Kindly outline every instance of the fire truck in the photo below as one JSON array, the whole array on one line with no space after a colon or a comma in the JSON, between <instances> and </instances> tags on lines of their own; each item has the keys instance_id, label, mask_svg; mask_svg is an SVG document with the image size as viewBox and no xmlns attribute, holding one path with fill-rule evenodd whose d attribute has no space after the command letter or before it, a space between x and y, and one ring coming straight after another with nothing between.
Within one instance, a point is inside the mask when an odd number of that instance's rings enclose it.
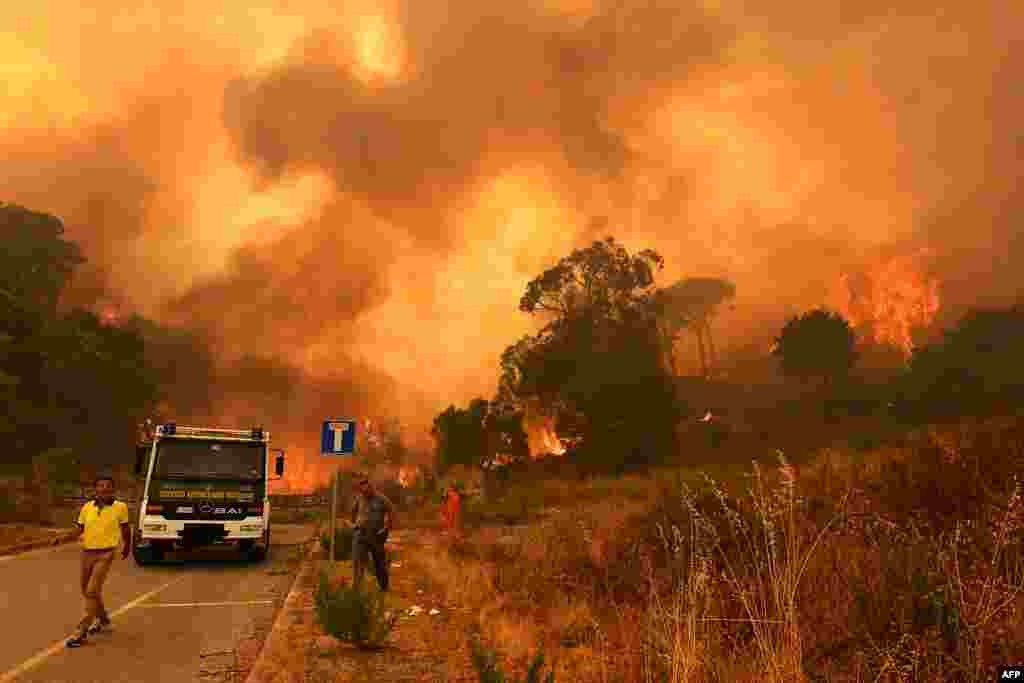
<instances>
[{"instance_id":1,"label":"fire truck","mask_svg":"<svg viewBox=\"0 0 1024 683\"><path fill-rule=\"evenodd\" d=\"M259 427L246 430L180 426L170 422L149 429L137 448L135 468L136 477L144 480L133 544L133 556L139 565L161 561L169 551L233 544L245 556L259 561L267 558L270 547L270 503L268 493L270 458L270 434ZM284 453L280 450L273 465L277 478L284 473Z\"/></svg>"}]
</instances>

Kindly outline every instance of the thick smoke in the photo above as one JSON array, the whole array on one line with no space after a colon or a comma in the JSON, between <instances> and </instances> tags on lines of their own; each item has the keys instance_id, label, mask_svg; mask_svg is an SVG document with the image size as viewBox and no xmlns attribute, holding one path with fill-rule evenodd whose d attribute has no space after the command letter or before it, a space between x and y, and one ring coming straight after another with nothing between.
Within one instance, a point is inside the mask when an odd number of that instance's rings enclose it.
<instances>
[{"instance_id":1,"label":"thick smoke","mask_svg":"<svg viewBox=\"0 0 1024 683\"><path fill-rule=\"evenodd\" d=\"M210 14L208 2L155 3L127 13L112 1L62 14L67 24L51 21L46 3L0 13L18 39L0 43L9 95L1 95L0 190L6 200L58 214L91 260L68 295L72 303L108 303L201 331L224 367L213 397L222 418L240 420L260 411L306 450L315 449L315 423L334 410L399 415L421 438L432 415L449 403L492 392L500 351L535 324L515 311L526 281L575 247L612 233L633 249L656 247L667 259L664 281L689 275L730 277L738 286L737 306L719 323L722 347L756 332L775 333L781 317L825 301L840 271L887 245L928 246L942 284L943 320L955 319L969 305L1004 303L1021 295L1021 143L1017 121L1024 99L1016 83L1024 63L1024 20L1015 3L829 1L780 3L763 0L485 3L471 2L266 2Z\"/></svg>"}]
</instances>

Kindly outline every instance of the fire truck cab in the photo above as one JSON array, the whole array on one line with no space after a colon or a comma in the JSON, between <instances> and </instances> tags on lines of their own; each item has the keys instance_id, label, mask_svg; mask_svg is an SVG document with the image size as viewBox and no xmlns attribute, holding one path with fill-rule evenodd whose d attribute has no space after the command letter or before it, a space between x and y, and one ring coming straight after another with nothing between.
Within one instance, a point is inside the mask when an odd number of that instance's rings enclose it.
<instances>
[{"instance_id":1,"label":"fire truck cab","mask_svg":"<svg viewBox=\"0 0 1024 683\"><path fill-rule=\"evenodd\" d=\"M150 436L151 442L141 444L137 452L136 475L144 479L133 543L133 557L141 566L162 559L168 551L234 544L243 555L258 560L266 559L270 548L270 503L268 493L270 458L270 434L259 427L247 430L179 426L172 422L157 426ZM281 452L274 464L277 477L284 472L284 456Z\"/></svg>"}]
</instances>

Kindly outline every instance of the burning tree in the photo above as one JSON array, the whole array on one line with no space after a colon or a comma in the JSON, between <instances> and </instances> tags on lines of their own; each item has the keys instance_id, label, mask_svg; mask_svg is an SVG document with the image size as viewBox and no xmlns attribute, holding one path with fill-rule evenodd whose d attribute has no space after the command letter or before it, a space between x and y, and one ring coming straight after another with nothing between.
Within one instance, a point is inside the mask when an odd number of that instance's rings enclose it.
<instances>
[{"instance_id":1,"label":"burning tree","mask_svg":"<svg viewBox=\"0 0 1024 683\"><path fill-rule=\"evenodd\" d=\"M517 406L531 407L531 414L551 419L560 444L570 453L598 463L647 462L673 447L677 410L673 383L663 365L665 350L653 299L654 272L664 266L661 256L649 249L632 256L611 237L570 254L529 283L519 305L522 311L551 318L547 325L535 336L522 339L503 353L499 395L513 400Z\"/></svg>"},{"instance_id":2,"label":"burning tree","mask_svg":"<svg viewBox=\"0 0 1024 683\"><path fill-rule=\"evenodd\" d=\"M435 417L431 433L435 441L435 464L442 474L452 466L461 465L486 467L498 460L505 463L523 459L529 455L527 436L523 428L523 413L507 402L485 400L477 397L464 409L451 406Z\"/></svg>"}]
</instances>

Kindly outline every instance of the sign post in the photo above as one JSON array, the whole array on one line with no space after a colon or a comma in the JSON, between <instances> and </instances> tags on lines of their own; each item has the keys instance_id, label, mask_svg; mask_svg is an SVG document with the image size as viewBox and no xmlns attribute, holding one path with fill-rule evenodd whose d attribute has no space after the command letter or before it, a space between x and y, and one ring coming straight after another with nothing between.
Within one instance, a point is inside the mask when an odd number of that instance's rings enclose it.
<instances>
[{"instance_id":1,"label":"sign post","mask_svg":"<svg viewBox=\"0 0 1024 683\"><path fill-rule=\"evenodd\" d=\"M321 455L327 455L352 457L354 450L356 431L356 421L351 419L324 420L321 436ZM332 491L330 526L330 561L335 563L336 553L336 533L339 479L340 467L335 470Z\"/></svg>"}]
</instances>

